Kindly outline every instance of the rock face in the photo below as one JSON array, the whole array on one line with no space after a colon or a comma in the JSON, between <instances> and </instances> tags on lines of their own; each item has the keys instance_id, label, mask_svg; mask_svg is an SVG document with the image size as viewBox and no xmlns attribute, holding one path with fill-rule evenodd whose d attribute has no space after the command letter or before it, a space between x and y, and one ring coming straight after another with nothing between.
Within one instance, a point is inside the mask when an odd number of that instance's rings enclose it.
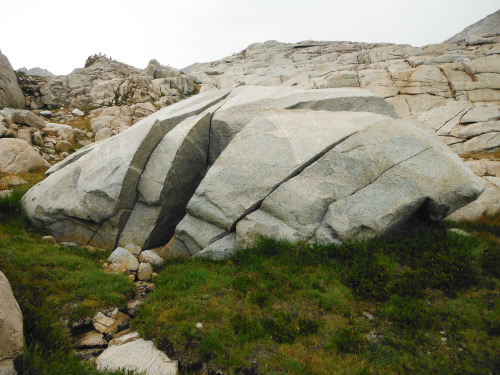
<instances>
[{"instance_id":1,"label":"rock face","mask_svg":"<svg viewBox=\"0 0 500 375\"><path fill-rule=\"evenodd\" d=\"M267 233L288 238L340 242L350 238L385 233L402 224L418 211L424 211L429 218L439 219L475 199L483 191L483 185L452 151L433 134L432 127L405 120L396 121L394 108L380 97L360 88L310 90L248 86L243 86L231 91L209 91L166 108L146 118L119 135L83 149L47 171L48 177L30 190L23 199L25 210L34 224L48 228L58 240L104 247L138 247L144 249L165 244L175 234L168 251L172 254L213 254L218 258L234 250L236 244L250 244L259 226L267 227ZM353 199L364 207L363 214L348 211ZM146 263L146 252L142 252L139 259Z\"/></svg>"},{"instance_id":2,"label":"rock face","mask_svg":"<svg viewBox=\"0 0 500 375\"><path fill-rule=\"evenodd\" d=\"M23 327L23 320L22 313L18 304L13 295L12 290L8 281L4 274L0 271L0 360L0 373L3 375L12 375L16 373L14 367L13 360L22 355L24 346Z\"/></svg>"},{"instance_id":3,"label":"rock face","mask_svg":"<svg viewBox=\"0 0 500 375\"><path fill-rule=\"evenodd\" d=\"M34 170L47 168L50 166L32 147L29 143L24 140L18 139L4 138L0 140L0 173L8 173L15 174L26 173Z\"/></svg>"},{"instance_id":4,"label":"rock face","mask_svg":"<svg viewBox=\"0 0 500 375\"><path fill-rule=\"evenodd\" d=\"M463 30L457 34L445 41L445 43L456 43L466 41L469 37L474 36L493 34L494 35L500 35L500 9L479 21L467 27Z\"/></svg>"},{"instance_id":5,"label":"rock face","mask_svg":"<svg viewBox=\"0 0 500 375\"><path fill-rule=\"evenodd\" d=\"M0 52L0 106L12 106L22 108L25 106L25 102L23 94L19 86L16 75L9 61L6 56Z\"/></svg>"}]
</instances>

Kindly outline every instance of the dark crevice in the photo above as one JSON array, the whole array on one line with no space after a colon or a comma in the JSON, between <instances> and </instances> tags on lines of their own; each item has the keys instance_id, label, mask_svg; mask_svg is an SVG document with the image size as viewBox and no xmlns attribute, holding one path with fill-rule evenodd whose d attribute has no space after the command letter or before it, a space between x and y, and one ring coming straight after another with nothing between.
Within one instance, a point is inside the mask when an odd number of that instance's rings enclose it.
<instances>
[{"instance_id":1,"label":"dark crevice","mask_svg":"<svg viewBox=\"0 0 500 375\"><path fill-rule=\"evenodd\" d=\"M397 166L408 161L409 160L418 156L419 155L432 148L432 147L429 146L413 155L407 158L392 165L392 166L381 173L375 179L353 192L339 199L332 203L337 203L348 198L361 191L369 186L373 184L383 176ZM327 210L320 225L315 231L314 234L308 239L310 240L316 236L317 232L318 229L321 228L323 222L324 222L326 214L328 213L328 208ZM332 233L334 233L333 229L332 228Z\"/></svg>"},{"instance_id":2,"label":"dark crevice","mask_svg":"<svg viewBox=\"0 0 500 375\"><path fill-rule=\"evenodd\" d=\"M463 117L471 108L467 108L467 107L460 111L448 120L441 126L437 129L435 130L435 134L436 133L444 127L451 121L459 116L460 116L460 119L458 123L456 124L458 124Z\"/></svg>"},{"instance_id":3,"label":"dark crevice","mask_svg":"<svg viewBox=\"0 0 500 375\"><path fill-rule=\"evenodd\" d=\"M98 232L104 223L104 220L102 223L98 224L98 227L97 228L91 236L87 243L84 245L87 246L91 243Z\"/></svg>"}]
</instances>

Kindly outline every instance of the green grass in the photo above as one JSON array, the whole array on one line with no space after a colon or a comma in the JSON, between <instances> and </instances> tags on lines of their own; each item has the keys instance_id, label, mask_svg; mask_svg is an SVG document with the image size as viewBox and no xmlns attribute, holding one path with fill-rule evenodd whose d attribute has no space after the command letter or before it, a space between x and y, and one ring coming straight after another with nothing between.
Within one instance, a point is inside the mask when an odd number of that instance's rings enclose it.
<instances>
[{"instance_id":1,"label":"green grass","mask_svg":"<svg viewBox=\"0 0 500 375\"><path fill-rule=\"evenodd\" d=\"M123 275L106 274L100 269L101 261L106 258L107 254L99 252L90 253L86 248L69 248L57 245L42 239L43 234L33 229L27 221L21 210L20 198L29 187L42 178L41 174L33 173L21 176L31 182L29 185L16 188L12 196L0 199L0 269L9 279L15 296L23 312L24 328L26 347L24 356L19 359L16 365L21 374L99 374L92 366L83 363L73 354L69 339L69 331L66 323L80 317L91 316L101 307L116 306L125 307L128 298L134 293L135 285Z\"/></svg>"},{"instance_id":2,"label":"green grass","mask_svg":"<svg viewBox=\"0 0 500 375\"><path fill-rule=\"evenodd\" d=\"M195 259L169 259L155 280L156 287L132 325L145 336L164 346L168 354L180 360L182 373L198 373L202 366L226 372L307 374L356 373L365 374L426 373L460 373L489 374L498 370L500 342L498 337L500 312L498 272L487 265L495 257L500 257L498 247L487 239L447 233L445 226L436 228L422 228L404 236L373 240L336 246L313 246L263 239L253 249L244 249L227 261L217 262ZM376 317L371 321L364 316L365 311ZM203 323L203 330L195 329L196 322Z\"/></svg>"},{"instance_id":3,"label":"green grass","mask_svg":"<svg viewBox=\"0 0 500 375\"><path fill-rule=\"evenodd\" d=\"M498 232L500 225L498 216L467 223L445 223L440 226L417 228L398 237L379 238L337 246L295 244L263 238L254 248L241 250L229 260L216 262L198 259L170 258L158 271L154 290L131 323L145 338L151 339L172 358L179 360L181 374L221 373L230 374L449 374L494 374L500 372L500 297ZM11 198L0 199L0 268L9 278L24 315L27 348L18 365L21 374L98 374L92 366L83 364L72 354L66 321L91 315L100 307L123 306L135 288L125 276L104 274L99 267L108 254L90 252L85 248L66 248L43 241L39 232L30 227L20 209L19 199L27 188L20 187ZM449 227L458 227L474 233L473 238L448 232ZM33 174L22 176L33 184L42 176ZM202 329L195 328L200 321Z\"/></svg>"}]
</instances>

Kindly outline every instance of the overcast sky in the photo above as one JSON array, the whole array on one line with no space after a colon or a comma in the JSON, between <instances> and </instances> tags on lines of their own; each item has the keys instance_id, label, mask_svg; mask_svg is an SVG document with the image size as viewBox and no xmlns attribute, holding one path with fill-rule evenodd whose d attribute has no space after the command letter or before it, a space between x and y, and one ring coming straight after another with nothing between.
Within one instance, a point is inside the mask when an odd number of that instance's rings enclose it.
<instances>
[{"instance_id":1,"label":"overcast sky","mask_svg":"<svg viewBox=\"0 0 500 375\"><path fill-rule=\"evenodd\" d=\"M39 66L57 74L68 74L75 68L82 67L88 55L100 52L119 61L144 69L149 60L155 58L162 64L182 68L196 62L214 61L240 51L252 43L273 40L288 42L311 40L374 42L391 42L418 46L441 42L500 8L499 0L239 0L87 0L83 1L43 0L0 0L0 49L9 59L14 68Z\"/></svg>"}]
</instances>

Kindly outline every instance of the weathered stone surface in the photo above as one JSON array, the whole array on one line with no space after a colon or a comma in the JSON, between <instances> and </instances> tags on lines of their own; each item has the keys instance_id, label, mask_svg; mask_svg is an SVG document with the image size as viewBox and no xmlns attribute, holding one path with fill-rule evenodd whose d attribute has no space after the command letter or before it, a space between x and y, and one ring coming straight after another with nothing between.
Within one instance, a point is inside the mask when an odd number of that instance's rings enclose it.
<instances>
[{"instance_id":1,"label":"weathered stone surface","mask_svg":"<svg viewBox=\"0 0 500 375\"><path fill-rule=\"evenodd\" d=\"M0 359L0 364L3 364L0 368L0 373L10 374L16 372L8 372L13 369L12 361L23 354L24 341L23 330L23 318L21 310L13 294L9 282L3 273L0 270Z\"/></svg>"},{"instance_id":2,"label":"weathered stone surface","mask_svg":"<svg viewBox=\"0 0 500 375\"><path fill-rule=\"evenodd\" d=\"M87 348L106 347L109 345L108 344L103 335L103 334L97 331L91 331L86 333L78 340L77 347L80 348Z\"/></svg>"},{"instance_id":3,"label":"weathered stone surface","mask_svg":"<svg viewBox=\"0 0 500 375\"><path fill-rule=\"evenodd\" d=\"M476 198L482 190L481 184L465 165L420 124L411 121L393 120L373 125L357 133L333 149L300 174L279 187L265 199L259 209L240 221L236 228L237 246L250 246L260 234L291 240L309 240L315 242L342 242L349 238L369 236L386 233L402 223L418 210L425 209L428 216L438 219ZM468 190L462 190L464 184Z\"/></svg>"},{"instance_id":4,"label":"weathered stone surface","mask_svg":"<svg viewBox=\"0 0 500 375\"><path fill-rule=\"evenodd\" d=\"M477 198L484 188L480 180L425 126L408 120L388 120L366 127L334 147L319 159L296 176L286 181L266 196L257 210L242 218L228 236L213 240L198 254L216 259L225 256L237 247L251 246L260 234L293 241L302 240L324 243L340 243L352 238L363 238L390 232L407 221L418 211L423 212L429 219L440 220L452 212ZM242 199L235 198L237 206ZM199 237L190 236L200 242Z\"/></svg>"},{"instance_id":5,"label":"weathered stone surface","mask_svg":"<svg viewBox=\"0 0 500 375\"><path fill-rule=\"evenodd\" d=\"M32 140L31 133L29 130L30 129L19 129L18 133L17 138L26 142L30 144L32 144Z\"/></svg>"},{"instance_id":6,"label":"weathered stone surface","mask_svg":"<svg viewBox=\"0 0 500 375\"><path fill-rule=\"evenodd\" d=\"M236 89L231 93L226 102L214 115L210 132L210 146L209 163L213 164L217 158L237 133L250 121L261 112L268 109L305 109L335 111L359 111L372 112L395 117L394 108L381 98L365 90L353 89L307 90L302 90L286 87L271 87L243 86Z\"/></svg>"},{"instance_id":7,"label":"weathered stone surface","mask_svg":"<svg viewBox=\"0 0 500 375\"><path fill-rule=\"evenodd\" d=\"M484 215L494 215L500 211L500 188L491 183L486 180L484 180L486 188L477 200L465 206L448 216L447 219L458 221L476 220L480 218Z\"/></svg>"},{"instance_id":8,"label":"weathered stone surface","mask_svg":"<svg viewBox=\"0 0 500 375\"><path fill-rule=\"evenodd\" d=\"M34 170L48 168L50 165L34 150L30 144L23 140L7 138L2 138L0 141L0 173L8 173L15 174L26 173Z\"/></svg>"},{"instance_id":9,"label":"weathered stone surface","mask_svg":"<svg viewBox=\"0 0 500 375\"><path fill-rule=\"evenodd\" d=\"M132 332L125 334L115 338L109 342L109 346L120 345L122 345L140 338L140 336L138 332Z\"/></svg>"},{"instance_id":10,"label":"weathered stone surface","mask_svg":"<svg viewBox=\"0 0 500 375\"><path fill-rule=\"evenodd\" d=\"M58 141L55 146L55 149L60 151L62 152L66 152L70 151L73 147L73 145L69 142L65 141L61 140L63 141Z\"/></svg>"},{"instance_id":11,"label":"weathered stone surface","mask_svg":"<svg viewBox=\"0 0 500 375\"><path fill-rule=\"evenodd\" d=\"M33 223L38 226L47 227L58 240L69 240L82 244L88 244L100 247L113 246L125 224L136 202L138 181L151 154L163 137L177 125L187 118L200 113L225 97L229 92L213 92L196 96L161 110L136 124L127 131L102 142L81 150L50 169L48 178L33 187L23 198L23 203L27 213Z\"/></svg>"},{"instance_id":12,"label":"weathered stone surface","mask_svg":"<svg viewBox=\"0 0 500 375\"><path fill-rule=\"evenodd\" d=\"M73 108L79 108L90 105L97 106L130 105L148 103L162 106L174 103L180 100L182 96L192 93L195 89L193 77L182 73L175 69L158 65L157 71L159 76L165 77L166 83L159 87L154 82L153 76L149 75L149 69L143 70L100 56L93 64L81 69L76 69L68 75L46 77L35 85L30 85L29 90L24 91L29 94L30 101L40 108L45 106L52 107L67 106ZM35 86L35 95L32 94ZM169 71L168 75L163 73Z\"/></svg>"},{"instance_id":13,"label":"weathered stone surface","mask_svg":"<svg viewBox=\"0 0 500 375\"><path fill-rule=\"evenodd\" d=\"M460 155L471 153L475 153L484 151L498 147L500 147L500 132L492 132L479 135L467 141L462 143L456 144L450 146L453 151Z\"/></svg>"},{"instance_id":14,"label":"weathered stone surface","mask_svg":"<svg viewBox=\"0 0 500 375\"><path fill-rule=\"evenodd\" d=\"M92 320L92 323L96 331L100 332L104 334L113 334L119 331L119 330L127 328L130 318L129 316L115 309L110 317L105 315L101 312L97 313Z\"/></svg>"},{"instance_id":15,"label":"weathered stone surface","mask_svg":"<svg viewBox=\"0 0 500 375\"><path fill-rule=\"evenodd\" d=\"M16 75L9 61L6 56L0 52L0 106L12 106L20 108L24 108L25 104L24 96L18 83Z\"/></svg>"},{"instance_id":16,"label":"weathered stone surface","mask_svg":"<svg viewBox=\"0 0 500 375\"><path fill-rule=\"evenodd\" d=\"M138 270L137 277L137 279L143 281L147 281L151 279L153 272L153 270L151 264L147 263L140 263Z\"/></svg>"},{"instance_id":17,"label":"weathered stone surface","mask_svg":"<svg viewBox=\"0 0 500 375\"><path fill-rule=\"evenodd\" d=\"M137 339L130 342L125 343L121 345L113 345L107 348L96 360L96 365L99 371L115 371L120 370L129 371L133 371L147 375L178 375L178 365L177 361L170 360L165 353L156 349L153 342L142 339Z\"/></svg>"},{"instance_id":18,"label":"weathered stone surface","mask_svg":"<svg viewBox=\"0 0 500 375\"><path fill-rule=\"evenodd\" d=\"M76 108L71 112L72 114L73 115L78 117L82 117L86 114L80 110Z\"/></svg>"},{"instance_id":19,"label":"weathered stone surface","mask_svg":"<svg viewBox=\"0 0 500 375\"><path fill-rule=\"evenodd\" d=\"M185 207L204 175L207 164L210 122L213 114L218 107L217 105L199 115L191 117L185 120L163 138L152 154L139 181L138 188L139 198L123 231L120 236L119 245L130 243L136 244L142 248L149 248L166 243L172 236L176 226L185 214Z\"/></svg>"},{"instance_id":20,"label":"weathered stone surface","mask_svg":"<svg viewBox=\"0 0 500 375\"><path fill-rule=\"evenodd\" d=\"M237 134L229 146L210 169L187 206L187 215L179 224L176 230L176 238L182 241L192 254L197 253L222 236L231 231L240 219L253 211L278 186L301 171L337 144L367 126L390 117L366 112L336 112L301 110L269 110L254 118L241 132Z\"/></svg>"}]
</instances>

